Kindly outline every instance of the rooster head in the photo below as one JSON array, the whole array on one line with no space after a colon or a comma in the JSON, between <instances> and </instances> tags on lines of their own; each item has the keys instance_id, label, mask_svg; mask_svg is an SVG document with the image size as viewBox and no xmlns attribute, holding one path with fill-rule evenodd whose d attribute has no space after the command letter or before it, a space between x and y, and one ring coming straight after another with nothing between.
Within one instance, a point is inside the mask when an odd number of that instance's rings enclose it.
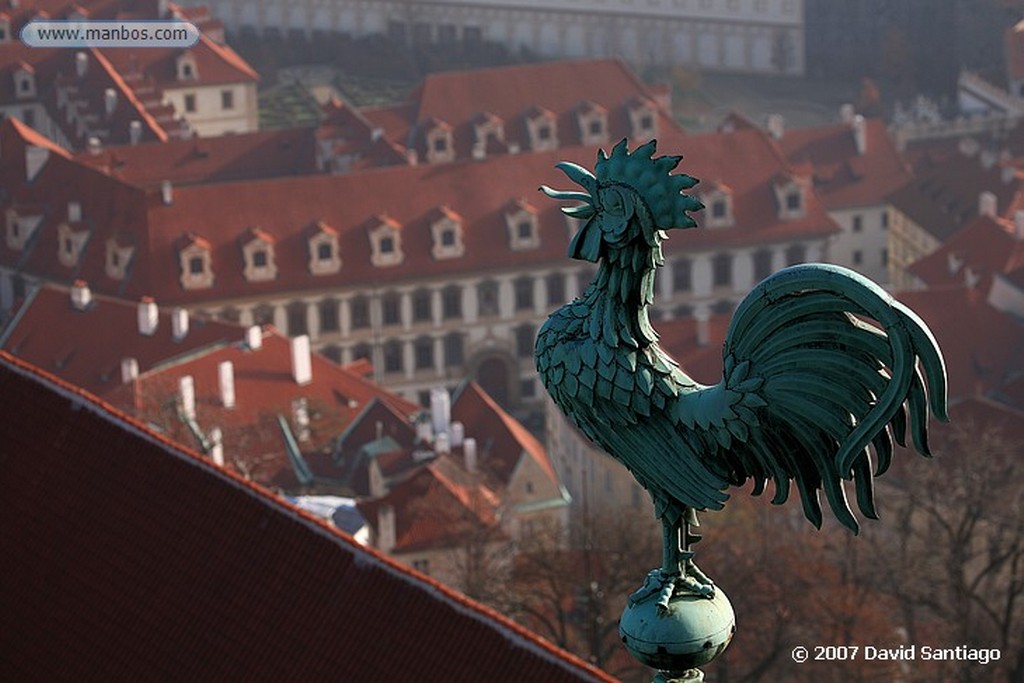
<instances>
[{"instance_id":1,"label":"rooster head","mask_svg":"<svg viewBox=\"0 0 1024 683\"><path fill-rule=\"evenodd\" d=\"M629 152L625 138L613 147L610 156L600 149L594 173L572 162L562 162L555 166L587 192L554 190L544 185L539 189L554 199L583 201L579 206L561 208L566 215L586 221L570 242L569 254L571 258L596 262L611 248L618 248L639 241L652 249L658 249L667 229L696 227L696 223L686 212L701 210L703 206L698 199L683 192L697 184L697 179L684 174L671 174L681 160L681 156L653 157L657 142L653 140Z\"/></svg>"}]
</instances>

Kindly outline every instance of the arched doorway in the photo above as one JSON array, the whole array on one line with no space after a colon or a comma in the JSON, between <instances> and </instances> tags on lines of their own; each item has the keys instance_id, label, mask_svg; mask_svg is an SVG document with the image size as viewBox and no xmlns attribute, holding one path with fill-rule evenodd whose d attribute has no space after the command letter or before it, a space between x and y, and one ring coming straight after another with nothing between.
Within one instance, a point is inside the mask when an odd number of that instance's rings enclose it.
<instances>
[{"instance_id":1,"label":"arched doorway","mask_svg":"<svg viewBox=\"0 0 1024 683\"><path fill-rule=\"evenodd\" d=\"M513 407L518 400L518 396L513 387L513 377L509 359L501 355L490 354L479 359L471 375L484 391L502 406L507 409Z\"/></svg>"}]
</instances>

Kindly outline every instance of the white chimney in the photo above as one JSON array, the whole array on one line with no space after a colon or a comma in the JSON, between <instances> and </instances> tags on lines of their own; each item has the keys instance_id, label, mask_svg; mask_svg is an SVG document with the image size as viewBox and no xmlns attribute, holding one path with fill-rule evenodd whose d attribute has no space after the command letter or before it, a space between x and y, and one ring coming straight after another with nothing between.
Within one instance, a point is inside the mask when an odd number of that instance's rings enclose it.
<instances>
[{"instance_id":1,"label":"white chimney","mask_svg":"<svg viewBox=\"0 0 1024 683\"><path fill-rule=\"evenodd\" d=\"M87 74L89 63L89 56L84 52L77 52L75 55L75 67L76 73L79 78L83 78Z\"/></svg>"},{"instance_id":2,"label":"white chimney","mask_svg":"<svg viewBox=\"0 0 1024 683\"><path fill-rule=\"evenodd\" d=\"M697 346L704 347L710 344L710 312L705 309L699 309L693 314L696 321L696 330Z\"/></svg>"},{"instance_id":3,"label":"white chimney","mask_svg":"<svg viewBox=\"0 0 1024 683\"><path fill-rule=\"evenodd\" d=\"M867 142L866 119L861 115L857 115L853 117L852 125L855 145L858 155L864 155L867 151Z\"/></svg>"},{"instance_id":4,"label":"white chimney","mask_svg":"<svg viewBox=\"0 0 1024 683\"><path fill-rule=\"evenodd\" d=\"M170 180L164 180L161 184L161 193L162 203L165 205L171 205L173 201L173 186Z\"/></svg>"},{"instance_id":5,"label":"white chimney","mask_svg":"<svg viewBox=\"0 0 1024 683\"><path fill-rule=\"evenodd\" d=\"M236 400L233 365L232 361L224 361L218 364L218 378L220 399L222 404L225 408L234 408L236 404Z\"/></svg>"},{"instance_id":6,"label":"white chimney","mask_svg":"<svg viewBox=\"0 0 1024 683\"><path fill-rule=\"evenodd\" d=\"M105 112L108 117L112 116L116 108L118 100L117 92L112 88L107 88L104 92L104 108Z\"/></svg>"},{"instance_id":7,"label":"white chimney","mask_svg":"<svg viewBox=\"0 0 1024 683\"><path fill-rule=\"evenodd\" d=\"M81 205L78 201L70 201L67 206L67 220L70 224L82 221Z\"/></svg>"},{"instance_id":8,"label":"white chimney","mask_svg":"<svg viewBox=\"0 0 1024 683\"><path fill-rule=\"evenodd\" d=\"M190 326L190 319L188 311L180 307L176 307L171 313L172 334L175 341L181 341L187 336Z\"/></svg>"},{"instance_id":9,"label":"white chimney","mask_svg":"<svg viewBox=\"0 0 1024 683\"><path fill-rule=\"evenodd\" d=\"M382 139L384 134L383 128L375 127L371 131L371 141L376 142Z\"/></svg>"},{"instance_id":10,"label":"white chimney","mask_svg":"<svg viewBox=\"0 0 1024 683\"><path fill-rule=\"evenodd\" d=\"M253 325L246 329L245 338L245 346L251 350L257 350L261 348L262 344L263 335L261 326L257 325Z\"/></svg>"},{"instance_id":11,"label":"white chimney","mask_svg":"<svg viewBox=\"0 0 1024 683\"><path fill-rule=\"evenodd\" d=\"M100 154L102 150L102 145L99 137L95 136L89 136L87 140L87 149L91 155L95 156Z\"/></svg>"},{"instance_id":12,"label":"white chimney","mask_svg":"<svg viewBox=\"0 0 1024 683\"><path fill-rule=\"evenodd\" d=\"M431 390L431 417L433 429L436 438L439 434L447 434L449 430L451 417L451 411L450 396L447 390L443 388L436 388Z\"/></svg>"},{"instance_id":13,"label":"white chimney","mask_svg":"<svg viewBox=\"0 0 1024 683\"><path fill-rule=\"evenodd\" d=\"M456 448L460 447L463 445L465 434L464 424L458 421L453 421L451 424L450 437L451 435L451 447Z\"/></svg>"},{"instance_id":14,"label":"white chimney","mask_svg":"<svg viewBox=\"0 0 1024 683\"><path fill-rule=\"evenodd\" d=\"M301 335L290 340L292 369L292 375L295 382L300 385L304 385L312 382L312 369L310 347L310 341L308 335Z\"/></svg>"},{"instance_id":15,"label":"white chimney","mask_svg":"<svg viewBox=\"0 0 1024 683\"><path fill-rule=\"evenodd\" d=\"M435 452L440 455L447 454L451 452L450 438L448 433L438 433L435 437L434 448Z\"/></svg>"},{"instance_id":16,"label":"white chimney","mask_svg":"<svg viewBox=\"0 0 1024 683\"><path fill-rule=\"evenodd\" d=\"M415 424L416 440L419 443L429 443L433 435L431 420L424 415L422 415L417 420Z\"/></svg>"},{"instance_id":17,"label":"white chimney","mask_svg":"<svg viewBox=\"0 0 1024 683\"><path fill-rule=\"evenodd\" d=\"M784 135L784 119L782 115L778 114L772 114L768 116L767 123L767 130L771 137L777 140L781 140Z\"/></svg>"},{"instance_id":18,"label":"white chimney","mask_svg":"<svg viewBox=\"0 0 1024 683\"><path fill-rule=\"evenodd\" d=\"M978 205L978 211L979 215L995 218L997 214L997 198L994 193L987 191L983 191L979 194Z\"/></svg>"},{"instance_id":19,"label":"white chimney","mask_svg":"<svg viewBox=\"0 0 1024 683\"><path fill-rule=\"evenodd\" d=\"M852 124L855 116L855 108L853 104L849 103L846 103L840 106L839 114L841 123L849 125Z\"/></svg>"},{"instance_id":20,"label":"white chimney","mask_svg":"<svg viewBox=\"0 0 1024 683\"><path fill-rule=\"evenodd\" d=\"M140 121L136 120L132 120L129 125L129 141L131 145L136 145L141 142L142 134L142 125Z\"/></svg>"},{"instance_id":21,"label":"white chimney","mask_svg":"<svg viewBox=\"0 0 1024 683\"><path fill-rule=\"evenodd\" d=\"M187 375L179 379L179 392L182 412L188 419L195 419L196 415L195 389L193 376Z\"/></svg>"},{"instance_id":22,"label":"white chimney","mask_svg":"<svg viewBox=\"0 0 1024 683\"><path fill-rule=\"evenodd\" d=\"M1014 236L1019 241L1024 241L1024 211L1019 210L1014 213Z\"/></svg>"},{"instance_id":23,"label":"white chimney","mask_svg":"<svg viewBox=\"0 0 1024 683\"><path fill-rule=\"evenodd\" d=\"M463 443L463 450L465 462L465 468L467 472L474 473L477 471L478 466L477 443L475 438L466 438Z\"/></svg>"},{"instance_id":24,"label":"white chimney","mask_svg":"<svg viewBox=\"0 0 1024 683\"><path fill-rule=\"evenodd\" d=\"M221 428L215 427L209 432L210 448L209 455L214 463L220 467L224 467L223 442L223 434Z\"/></svg>"},{"instance_id":25,"label":"white chimney","mask_svg":"<svg viewBox=\"0 0 1024 683\"><path fill-rule=\"evenodd\" d=\"M122 383L126 384L131 382L137 378L139 374L139 365L137 359L130 357L121 359L121 375Z\"/></svg>"},{"instance_id":26,"label":"white chimney","mask_svg":"<svg viewBox=\"0 0 1024 683\"><path fill-rule=\"evenodd\" d=\"M146 296L141 299L137 308L137 312L138 330L140 334L147 336L152 336L156 332L159 321L159 315L157 306L153 298Z\"/></svg>"},{"instance_id":27,"label":"white chimney","mask_svg":"<svg viewBox=\"0 0 1024 683\"><path fill-rule=\"evenodd\" d=\"M396 533L395 512L393 506L389 505L382 505L378 510L378 528L377 549L384 553L389 553L394 549L396 542Z\"/></svg>"},{"instance_id":28,"label":"white chimney","mask_svg":"<svg viewBox=\"0 0 1024 683\"><path fill-rule=\"evenodd\" d=\"M954 275L959 272L963 264L963 260L956 254L952 252L947 254L947 270L950 275Z\"/></svg>"},{"instance_id":29,"label":"white chimney","mask_svg":"<svg viewBox=\"0 0 1024 683\"><path fill-rule=\"evenodd\" d=\"M49 154L49 150L45 148L33 145L28 145L25 149L26 177L28 181L33 181L45 165L48 159Z\"/></svg>"},{"instance_id":30,"label":"white chimney","mask_svg":"<svg viewBox=\"0 0 1024 683\"><path fill-rule=\"evenodd\" d=\"M81 311L89 307L92 301L91 291L87 283L83 280L79 279L74 282L70 290L71 304L73 309Z\"/></svg>"}]
</instances>

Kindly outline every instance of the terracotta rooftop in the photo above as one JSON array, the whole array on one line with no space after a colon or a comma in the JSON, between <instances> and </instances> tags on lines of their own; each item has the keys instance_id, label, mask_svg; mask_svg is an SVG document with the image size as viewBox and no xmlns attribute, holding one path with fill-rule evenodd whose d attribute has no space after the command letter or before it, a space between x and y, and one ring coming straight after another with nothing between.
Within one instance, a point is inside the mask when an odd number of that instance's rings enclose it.
<instances>
[{"instance_id":1,"label":"terracotta rooftop","mask_svg":"<svg viewBox=\"0 0 1024 683\"><path fill-rule=\"evenodd\" d=\"M990 289L993 276L1000 274L1010 274L1024 266L1024 215L1021 219L1021 237L1016 236L1014 222L998 218L979 216L965 228L955 234L934 252L911 264L908 270L916 276L929 288L967 285L986 292Z\"/></svg>"},{"instance_id":2,"label":"terracotta rooftop","mask_svg":"<svg viewBox=\"0 0 1024 683\"><path fill-rule=\"evenodd\" d=\"M175 680L334 680L399 679L416 670L442 681L612 681L610 677L446 587L355 543L351 538L258 487L213 466L197 455L75 388L0 351L0 407L6 418L0 423L0 442L4 443L5 523L0 524L0 574L20 590L4 592L0 629L6 636L0 675L7 680L146 680L155 674Z\"/></svg>"}]
</instances>

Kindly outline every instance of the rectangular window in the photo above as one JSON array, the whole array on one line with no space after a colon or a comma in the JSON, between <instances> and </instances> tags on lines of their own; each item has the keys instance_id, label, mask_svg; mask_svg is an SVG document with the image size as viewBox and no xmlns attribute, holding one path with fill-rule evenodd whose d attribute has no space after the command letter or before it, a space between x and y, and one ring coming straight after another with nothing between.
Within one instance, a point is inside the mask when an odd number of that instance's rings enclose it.
<instances>
[{"instance_id":1,"label":"rectangular window","mask_svg":"<svg viewBox=\"0 0 1024 683\"><path fill-rule=\"evenodd\" d=\"M425 290L419 290L413 296L413 318L415 322L430 322L432 318L431 291Z\"/></svg>"},{"instance_id":2,"label":"rectangular window","mask_svg":"<svg viewBox=\"0 0 1024 683\"><path fill-rule=\"evenodd\" d=\"M861 215L857 214L852 217L852 231L859 234L863 229L863 220Z\"/></svg>"},{"instance_id":3,"label":"rectangular window","mask_svg":"<svg viewBox=\"0 0 1024 683\"><path fill-rule=\"evenodd\" d=\"M682 259L674 262L672 267L673 285L673 291L678 292L689 292L692 288L692 266L690 260Z\"/></svg>"},{"instance_id":4,"label":"rectangular window","mask_svg":"<svg viewBox=\"0 0 1024 683\"><path fill-rule=\"evenodd\" d=\"M462 317L462 293L460 288L452 286L443 290L442 295L442 302L443 316L446 320Z\"/></svg>"},{"instance_id":5,"label":"rectangular window","mask_svg":"<svg viewBox=\"0 0 1024 683\"><path fill-rule=\"evenodd\" d=\"M186 112L191 113L196 112L196 94L186 94L184 97L184 107Z\"/></svg>"},{"instance_id":6,"label":"rectangular window","mask_svg":"<svg viewBox=\"0 0 1024 683\"><path fill-rule=\"evenodd\" d=\"M254 267L259 268L265 268L268 263L268 257L266 251L261 250L253 253L253 263Z\"/></svg>"},{"instance_id":7,"label":"rectangular window","mask_svg":"<svg viewBox=\"0 0 1024 683\"><path fill-rule=\"evenodd\" d=\"M350 301L350 309L351 327L354 329L363 329L370 326L369 306L367 299L359 297Z\"/></svg>"},{"instance_id":8,"label":"rectangular window","mask_svg":"<svg viewBox=\"0 0 1024 683\"><path fill-rule=\"evenodd\" d=\"M530 278L522 278L515 281L515 309L518 311L532 309L534 304L533 287L533 280Z\"/></svg>"},{"instance_id":9,"label":"rectangular window","mask_svg":"<svg viewBox=\"0 0 1024 683\"><path fill-rule=\"evenodd\" d=\"M234 92L231 90L221 90L221 105L223 110L229 110L234 108Z\"/></svg>"},{"instance_id":10,"label":"rectangular window","mask_svg":"<svg viewBox=\"0 0 1024 683\"><path fill-rule=\"evenodd\" d=\"M459 366L464 363L464 340L461 333L451 333L444 338L444 363L446 367Z\"/></svg>"},{"instance_id":11,"label":"rectangular window","mask_svg":"<svg viewBox=\"0 0 1024 683\"><path fill-rule=\"evenodd\" d=\"M382 237L379 241L379 250L381 254L390 254L394 252L394 239L391 237Z\"/></svg>"},{"instance_id":12,"label":"rectangular window","mask_svg":"<svg viewBox=\"0 0 1024 683\"><path fill-rule=\"evenodd\" d=\"M337 332L340 328L338 312L338 301L331 299L320 302L319 307L320 329L324 332Z\"/></svg>"},{"instance_id":13,"label":"rectangular window","mask_svg":"<svg viewBox=\"0 0 1024 683\"><path fill-rule=\"evenodd\" d=\"M496 282L489 281L480 284L477 289L479 310L478 313L480 317L496 316L499 312L498 303L498 286Z\"/></svg>"},{"instance_id":14,"label":"rectangular window","mask_svg":"<svg viewBox=\"0 0 1024 683\"><path fill-rule=\"evenodd\" d=\"M398 295L386 295L382 301L383 325L397 325L401 323L400 303L400 299Z\"/></svg>"},{"instance_id":15,"label":"rectangular window","mask_svg":"<svg viewBox=\"0 0 1024 683\"><path fill-rule=\"evenodd\" d=\"M204 272L204 260L200 257L194 257L189 260L189 271L191 275L202 275Z\"/></svg>"},{"instance_id":16,"label":"rectangular window","mask_svg":"<svg viewBox=\"0 0 1024 683\"><path fill-rule=\"evenodd\" d=\"M331 243L320 243L317 247L317 259L321 261L330 261L333 257L333 251Z\"/></svg>"},{"instance_id":17,"label":"rectangular window","mask_svg":"<svg viewBox=\"0 0 1024 683\"><path fill-rule=\"evenodd\" d=\"M415 367L417 370L432 369L434 364L433 340L429 338L422 338L415 341L414 354Z\"/></svg>"},{"instance_id":18,"label":"rectangular window","mask_svg":"<svg viewBox=\"0 0 1024 683\"><path fill-rule=\"evenodd\" d=\"M553 273L548 276L546 281L547 289L547 302L549 306L559 306L566 303L565 280L564 276L560 273Z\"/></svg>"},{"instance_id":19,"label":"rectangular window","mask_svg":"<svg viewBox=\"0 0 1024 683\"><path fill-rule=\"evenodd\" d=\"M731 286L732 278L732 256L728 254L721 254L714 257L712 265L713 275L713 287L727 287Z\"/></svg>"},{"instance_id":20,"label":"rectangular window","mask_svg":"<svg viewBox=\"0 0 1024 683\"><path fill-rule=\"evenodd\" d=\"M863 254L861 250L854 250L852 253L852 261L854 265L861 265L863 261Z\"/></svg>"}]
</instances>

